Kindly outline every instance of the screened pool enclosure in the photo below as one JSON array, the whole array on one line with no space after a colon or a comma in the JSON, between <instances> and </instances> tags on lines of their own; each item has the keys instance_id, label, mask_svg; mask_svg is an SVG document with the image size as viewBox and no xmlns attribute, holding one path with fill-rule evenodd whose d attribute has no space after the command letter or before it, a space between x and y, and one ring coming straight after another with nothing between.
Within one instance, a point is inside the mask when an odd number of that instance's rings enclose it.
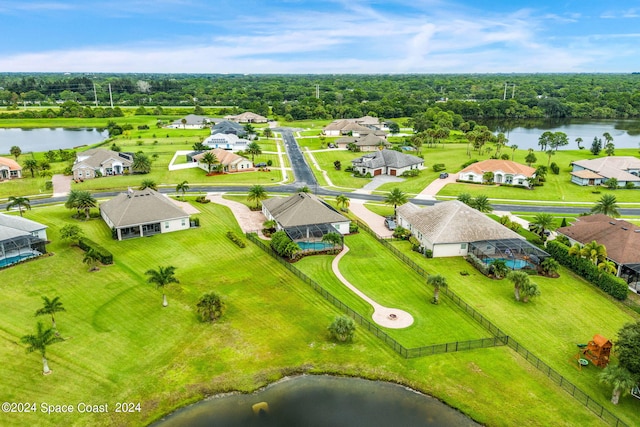
<instances>
[{"instance_id":1,"label":"screened pool enclosure","mask_svg":"<svg viewBox=\"0 0 640 427\"><path fill-rule=\"evenodd\" d=\"M504 260L507 266L513 270L529 269L534 270L550 255L542 250L523 239L502 239L500 240L488 240L473 242L469 244L469 253L474 255L485 264L489 265L495 260Z\"/></svg>"}]
</instances>

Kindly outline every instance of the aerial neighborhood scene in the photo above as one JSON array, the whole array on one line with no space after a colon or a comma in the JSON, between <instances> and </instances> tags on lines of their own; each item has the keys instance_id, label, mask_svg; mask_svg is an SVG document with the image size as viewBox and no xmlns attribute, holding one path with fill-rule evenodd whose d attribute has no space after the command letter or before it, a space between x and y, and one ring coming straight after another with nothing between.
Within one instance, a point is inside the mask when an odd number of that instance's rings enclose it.
<instances>
[{"instance_id":1,"label":"aerial neighborhood scene","mask_svg":"<svg viewBox=\"0 0 640 427\"><path fill-rule=\"evenodd\" d=\"M115 2L108 7L63 0L51 3L10 2L0 5L0 25L13 38L0 49L0 312L1 426L531 426L640 426L640 45L637 41L640 9L630 1L596 4L580 2L374 2L247 1Z\"/></svg>"}]
</instances>

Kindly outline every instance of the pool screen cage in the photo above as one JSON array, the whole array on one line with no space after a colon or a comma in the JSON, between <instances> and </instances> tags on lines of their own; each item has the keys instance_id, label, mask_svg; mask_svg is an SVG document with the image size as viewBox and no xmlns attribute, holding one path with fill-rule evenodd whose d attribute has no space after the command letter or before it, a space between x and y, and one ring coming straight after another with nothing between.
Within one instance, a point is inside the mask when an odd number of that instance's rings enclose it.
<instances>
[{"instance_id":1,"label":"pool screen cage","mask_svg":"<svg viewBox=\"0 0 640 427\"><path fill-rule=\"evenodd\" d=\"M46 253L45 244L44 240L35 238L31 236L21 236L0 241L0 258L7 258L13 256L36 252L37 253Z\"/></svg>"},{"instance_id":2,"label":"pool screen cage","mask_svg":"<svg viewBox=\"0 0 640 427\"><path fill-rule=\"evenodd\" d=\"M337 229L327 222L323 224L316 224L288 227L284 229L285 233L295 242L317 242L322 240L323 236L332 232L337 234Z\"/></svg>"},{"instance_id":3,"label":"pool screen cage","mask_svg":"<svg viewBox=\"0 0 640 427\"><path fill-rule=\"evenodd\" d=\"M640 293L640 263L636 264L626 264L622 265L621 270L620 277L625 280L631 290L632 289L635 293Z\"/></svg>"},{"instance_id":4,"label":"pool screen cage","mask_svg":"<svg viewBox=\"0 0 640 427\"><path fill-rule=\"evenodd\" d=\"M469 253L471 253L481 260L486 263L493 259L518 260L525 260L537 266L541 264L543 260L550 256L549 254L523 239L502 239L500 240L486 240L473 242L469 244Z\"/></svg>"}]
</instances>

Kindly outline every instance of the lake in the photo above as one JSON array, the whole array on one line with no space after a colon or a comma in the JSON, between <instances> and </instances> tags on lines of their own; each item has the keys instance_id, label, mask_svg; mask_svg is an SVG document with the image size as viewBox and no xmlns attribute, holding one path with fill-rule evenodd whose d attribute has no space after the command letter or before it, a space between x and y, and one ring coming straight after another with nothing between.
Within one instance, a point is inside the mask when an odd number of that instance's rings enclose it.
<instances>
[{"instance_id":1,"label":"lake","mask_svg":"<svg viewBox=\"0 0 640 427\"><path fill-rule=\"evenodd\" d=\"M472 420L456 410L433 398L392 383L350 378L305 375L284 380L269 386L254 394L237 394L211 398L179 410L153 425L154 427L203 426L246 427L304 426L309 427L379 427L480 426ZM251 406L265 401L269 409L262 414L255 414Z\"/></svg>"},{"instance_id":2,"label":"lake","mask_svg":"<svg viewBox=\"0 0 640 427\"><path fill-rule=\"evenodd\" d=\"M595 136L603 139L603 148L606 142L602 136L607 131L613 138L613 142L616 148L640 148L640 120L612 120L558 119L554 120L546 119L528 119L526 120L492 120L484 123L494 132L503 132L509 141L507 145L517 145L519 149L527 149L532 148L539 151L538 141L541 134L546 131L555 132L563 132L568 135L569 145L559 149L579 149L575 139L579 137L583 139L582 146L588 150Z\"/></svg>"},{"instance_id":3,"label":"lake","mask_svg":"<svg viewBox=\"0 0 640 427\"><path fill-rule=\"evenodd\" d=\"M108 137L108 131L89 128L74 129L60 128L39 128L33 129L11 128L0 128L0 154L9 154L11 146L16 146L20 147L23 153L33 152L42 152L51 150L66 149L95 144L104 140Z\"/></svg>"}]
</instances>

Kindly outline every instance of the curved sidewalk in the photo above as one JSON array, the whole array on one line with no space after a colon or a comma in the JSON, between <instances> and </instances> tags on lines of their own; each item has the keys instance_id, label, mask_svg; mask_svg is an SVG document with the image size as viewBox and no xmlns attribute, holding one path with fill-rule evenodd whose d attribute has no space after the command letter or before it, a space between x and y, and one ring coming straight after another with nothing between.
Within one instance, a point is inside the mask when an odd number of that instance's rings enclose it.
<instances>
[{"instance_id":1,"label":"curved sidewalk","mask_svg":"<svg viewBox=\"0 0 640 427\"><path fill-rule=\"evenodd\" d=\"M384 327L395 329L400 329L405 328L413 324L414 320L410 313L398 309L385 307L377 303L362 292L344 278L339 269L338 265L341 259L350 249L345 245L340 254L336 256L332 262L332 269L337 278L346 286L374 308L374 312L372 318L374 322Z\"/></svg>"}]
</instances>

